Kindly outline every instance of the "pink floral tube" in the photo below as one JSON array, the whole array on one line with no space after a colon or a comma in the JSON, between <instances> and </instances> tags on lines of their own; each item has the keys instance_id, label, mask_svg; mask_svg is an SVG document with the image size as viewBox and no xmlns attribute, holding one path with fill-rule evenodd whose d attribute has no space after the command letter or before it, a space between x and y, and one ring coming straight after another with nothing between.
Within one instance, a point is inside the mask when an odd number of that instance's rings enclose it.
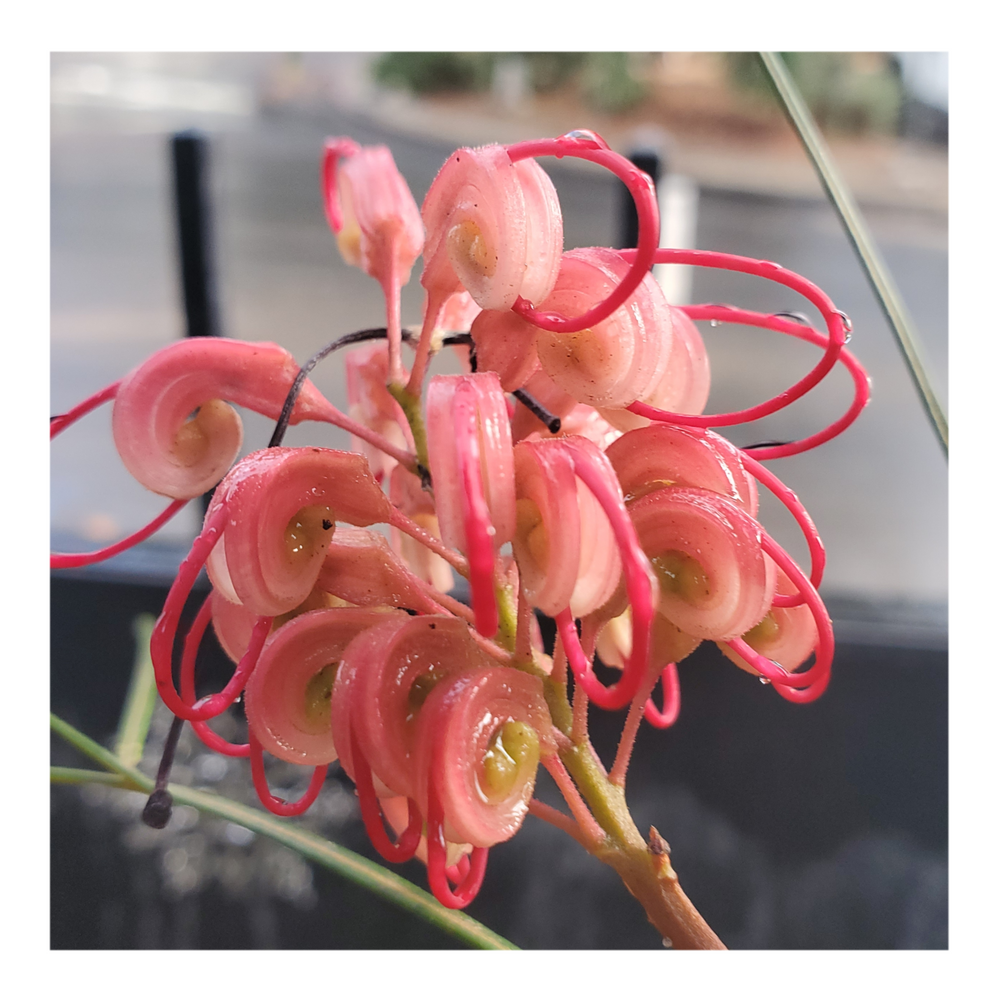
<instances>
[{"instance_id":1,"label":"pink floral tube","mask_svg":"<svg viewBox=\"0 0 1000 1000\"><path fill-rule=\"evenodd\" d=\"M181 500L201 495L216 485L227 473L242 445L242 424L235 410L224 399L277 420L287 393L300 368L288 352L274 343L254 344L220 338L192 338L161 349L121 381L112 412L112 426L116 447L128 471L151 491ZM332 407L307 380L293 410L291 422L328 419Z\"/></svg>"}]
</instances>

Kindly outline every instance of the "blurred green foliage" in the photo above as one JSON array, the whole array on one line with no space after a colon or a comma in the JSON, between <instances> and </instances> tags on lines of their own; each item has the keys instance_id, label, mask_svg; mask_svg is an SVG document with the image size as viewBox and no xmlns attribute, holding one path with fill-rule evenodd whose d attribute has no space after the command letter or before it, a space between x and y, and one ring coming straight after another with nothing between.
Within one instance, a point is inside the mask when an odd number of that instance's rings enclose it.
<instances>
[{"instance_id":1,"label":"blurred green foliage","mask_svg":"<svg viewBox=\"0 0 1000 1000\"><path fill-rule=\"evenodd\" d=\"M781 55L820 127L845 132L895 132L898 128L902 98L902 88L899 76L887 58L872 54L821 52L786 52ZM734 84L747 93L774 96L771 84L756 52L728 54L729 75Z\"/></svg>"},{"instance_id":2,"label":"blurred green foliage","mask_svg":"<svg viewBox=\"0 0 1000 1000\"><path fill-rule=\"evenodd\" d=\"M415 52L384 53L374 65L374 75L377 82L422 94L455 91L470 91L486 89L490 86L496 55L491 53Z\"/></svg>"},{"instance_id":3,"label":"blurred green foliage","mask_svg":"<svg viewBox=\"0 0 1000 1000\"><path fill-rule=\"evenodd\" d=\"M549 93L569 85L578 85L586 102L596 110L613 112L624 111L641 101L646 93L645 87L634 75L635 54L621 53L543 52L516 53L386 53L377 60L374 69L375 80L419 94L486 90L491 85L495 65L502 59L518 57L524 60L530 89L536 93Z\"/></svg>"}]
</instances>

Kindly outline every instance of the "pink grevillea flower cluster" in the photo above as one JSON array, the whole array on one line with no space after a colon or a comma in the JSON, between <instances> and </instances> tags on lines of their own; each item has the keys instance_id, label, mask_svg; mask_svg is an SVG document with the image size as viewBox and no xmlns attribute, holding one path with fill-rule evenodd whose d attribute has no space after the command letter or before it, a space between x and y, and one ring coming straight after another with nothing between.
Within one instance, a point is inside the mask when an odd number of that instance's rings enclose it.
<instances>
[{"instance_id":1,"label":"pink grevillea flower cluster","mask_svg":"<svg viewBox=\"0 0 1000 1000\"><path fill-rule=\"evenodd\" d=\"M650 179L588 131L553 139L456 151L444 164L419 211L388 150L337 139L328 142L321 173L327 215L345 259L380 282L386 297L386 327L342 337L301 369L280 346L218 339L175 343L52 424L55 434L98 404L113 399L113 435L125 465L141 484L173 501L162 516L135 536L95 554L52 556L55 567L105 559L149 534L185 502L215 488L201 531L177 574L150 647L159 691L168 708L216 752L250 758L253 782L266 809L289 816L308 809L334 760L354 780L371 843L390 862L422 857L433 893L446 907L465 907L482 883L488 849L514 835L529 811L556 825L618 869L655 924L679 946L719 946L679 889L657 834L638 855L621 793L638 725L671 726L681 709L678 664L706 639L789 701L810 702L828 685L834 645L830 619L819 596L825 553L813 523L793 492L760 463L813 448L848 427L868 401L868 377L845 348L850 324L819 287L776 264L721 253L657 248L658 207ZM706 415L710 364L695 320L734 322L783 332L817 346L820 357L812 372L775 398L740 412ZM580 157L611 169L632 192L640 219L636 250L564 249L559 199L537 156ZM821 331L793 314L765 315L724 305L671 306L649 272L654 261L723 268L761 277L804 295L824 319ZM804 440L740 450L714 430L775 413L812 389L839 361L854 377L855 397L846 414ZM759 484L774 493L793 515L809 544L809 571L802 570L757 521ZM208 623L237 667L222 692L196 699L194 665ZM346 357L349 415L334 408L306 378L312 365L335 348L365 341ZM616 758L606 771L586 737L589 703L606 710L628 709ZM308 419L349 430L355 450L281 447L284 427ZM264 753L315 769L307 792L292 803L268 790ZM243 445L240 419L231 402L279 421L270 445L233 464ZM400 288L421 253L426 304L420 332L400 325ZM231 745L209 727L242 694L245 698L249 742ZM213 586L185 637L176 636L185 604L203 566ZM549 770L566 799L569 815L532 798L539 764ZM431 359L445 343L464 353L467 374L428 376ZM543 649L535 611L554 618L558 635L552 656ZM469 606L450 595L456 573L468 581ZM403 343L414 349L409 371L403 365Z\"/></svg>"}]
</instances>

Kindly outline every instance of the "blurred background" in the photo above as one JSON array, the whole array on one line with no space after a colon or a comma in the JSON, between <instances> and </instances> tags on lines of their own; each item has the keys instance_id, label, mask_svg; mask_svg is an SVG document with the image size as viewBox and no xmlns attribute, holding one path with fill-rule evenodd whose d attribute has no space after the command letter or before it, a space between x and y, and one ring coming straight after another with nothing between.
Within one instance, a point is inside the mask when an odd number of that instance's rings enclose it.
<instances>
[{"instance_id":1,"label":"blurred background","mask_svg":"<svg viewBox=\"0 0 1000 1000\"><path fill-rule=\"evenodd\" d=\"M681 667L685 706L674 730L643 734L628 788L635 816L667 837L685 890L731 947L947 947L947 468L879 306L808 161L752 53L412 53L62 54L52 55L51 412L59 414L184 333L169 141L176 130L198 128L208 141L211 223L221 331L225 336L282 343L300 362L338 335L382 322L382 296L375 282L343 263L325 221L317 180L322 142L330 134L389 146L418 203L453 148L594 129L618 151L658 163L663 243L773 259L818 283L853 320L851 346L873 378L873 401L853 428L822 448L771 466L802 498L826 542L829 564L822 592L835 622L839 648L830 691L813 706L791 706L705 649ZM159 834L137 824L142 802L119 791L54 789L52 947L436 947L448 941L244 830L181 814ZM785 53L915 320L936 390L947 403L947 57L941 53ZM150 542L97 567L53 574L53 709L100 741L114 731L134 654L134 615L156 611L198 525L192 504ZM523 947L659 947L659 941L616 878L562 835L530 819L515 840L494 850L483 894L470 911ZM124 472L110 438L110 408L103 408L57 439L52 448L52 544L58 550L92 549L138 529L165 506ZM704 326L714 377L709 412L742 408L782 390L812 366L815 349L760 330ZM625 245L627 227L618 182L582 161L549 161L570 246ZM673 302L728 302L767 312L812 308L783 288L733 274L662 267L657 274ZM812 434L848 407L850 380L838 370L818 389L786 411L728 433L737 445ZM333 774L308 824L368 854L350 785ZM186 779L243 796L250 787L242 762L224 761L186 746ZM790 517L764 499L760 519L798 559L806 555ZM334 404L346 408L343 374L331 359L313 377ZM347 446L335 428L297 428L286 442ZM403 322L420 321L418 271L403 295ZM246 451L265 445L271 428L245 414ZM611 750L619 719L604 716L594 738ZM53 762L72 763L69 752L54 744Z\"/></svg>"}]
</instances>

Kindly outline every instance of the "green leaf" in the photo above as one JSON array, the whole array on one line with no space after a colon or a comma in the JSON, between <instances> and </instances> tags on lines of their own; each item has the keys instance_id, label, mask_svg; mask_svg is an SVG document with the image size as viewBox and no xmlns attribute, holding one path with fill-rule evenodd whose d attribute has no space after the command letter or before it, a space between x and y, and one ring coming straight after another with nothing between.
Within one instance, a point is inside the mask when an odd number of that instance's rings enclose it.
<instances>
[{"instance_id":1,"label":"green leaf","mask_svg":"<svg viewBox=\"0 0 1000 1000\"><path fill-rule=\"evenodd\" d=\"M172 784L167 788L175 801L238 824L296 850L305 857L368 889L377 895L425 920L473 947L485 949L516 950L516 946L466 914L441 906L433 896L397 875L341 846L269 814L213 793ZM155 782L55 715L50 713L51 728L74 747L122 779L122 786L150 792ZM86 772L79 769L53 768L53 780L80 781ZM103 776L94 779L107 783L116 783Z\"/></svg>"},{"instance_id":2,"label":"green leaf","mask_svg":"<svg viewBox=\"0 0 1000 1000\"><path fill-rule=\"evenodd\" d=\"M149 650L152 631L156 620L153 615L146 613L137 616L133 621L133 631L136 641L136 654L129 686L115 741L115 754L126 765L133 766L139 763L142 757L152 715L156 702L157 695L154 672Z\"/></svg>"}]
</instances>

